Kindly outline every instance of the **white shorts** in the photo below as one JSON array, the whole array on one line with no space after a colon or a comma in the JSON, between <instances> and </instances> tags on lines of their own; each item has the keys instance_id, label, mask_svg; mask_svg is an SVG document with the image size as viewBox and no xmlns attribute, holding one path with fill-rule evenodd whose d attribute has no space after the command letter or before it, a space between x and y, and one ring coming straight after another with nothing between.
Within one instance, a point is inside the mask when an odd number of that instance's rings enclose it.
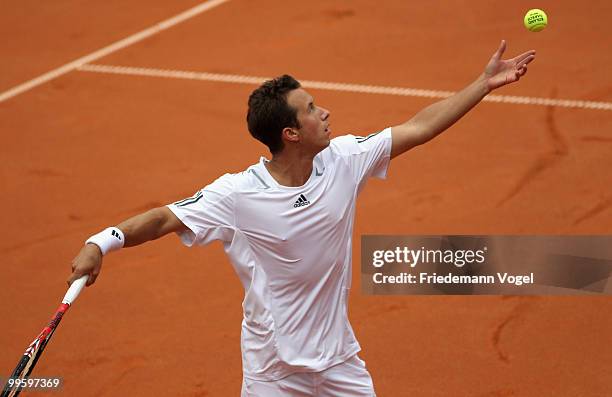
<instances>
[{"instance_id":1,"label":"white shorts","mask_svg":"<svg viewBox=\"0 0 612 397\"><path fill-rule=\"evenodd\" d=\"M346 361L320 372L304 373L296 373L276 381L260 381L243 378L241 397L335 397L339 396L348 397L375 397L373 383L370 375L365 366L365 362L355 355Z\"/></svg>"}]
</instances>

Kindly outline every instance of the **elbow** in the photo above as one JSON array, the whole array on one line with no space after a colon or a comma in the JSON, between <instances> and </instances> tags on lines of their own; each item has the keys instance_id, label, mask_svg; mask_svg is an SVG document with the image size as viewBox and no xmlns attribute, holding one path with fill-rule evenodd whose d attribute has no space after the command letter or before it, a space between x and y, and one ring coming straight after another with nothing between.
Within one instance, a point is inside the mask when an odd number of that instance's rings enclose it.
<instances>
[{"instance_id":1,"label":"elbow","mask_svg":"<svg viewBox=\"0 0 612 397\"><path fill-rule=\"evenodd\" d=\"M426 143L430 138L426 130L415 123L410 121L397 127L393 127L392 132L393 147L392 148L392 158L405 152L415 147Z\"/></svg>"},{"instance_id":2,"label":"elbow","mask_svg":"<svg viewBox=\"0 0 612 397\"><path fill-rule=\"evenodd\" d=\"M146 236L145 240L153 240L157 239L161 237L165 234L164 229L167 222L167 216L165 215L164 208L166 207L158 207L147 211L143 214L144 218L143 228L140 229L144 232Z\"/></svg>"},{"instance_id":3,"label":"elbow","mask_svg":"<svg viewBox=\"0 0 612 397\"><path fill-rule=\"evenodd\" d=\"M169 223L169 218L168 214L169 210L165 207L160 207L150 210L154 212L154 221L156 226L155 229L155 234L154 239L158 239L168 233L166 230Z\"/></svg>"}]
</instances>

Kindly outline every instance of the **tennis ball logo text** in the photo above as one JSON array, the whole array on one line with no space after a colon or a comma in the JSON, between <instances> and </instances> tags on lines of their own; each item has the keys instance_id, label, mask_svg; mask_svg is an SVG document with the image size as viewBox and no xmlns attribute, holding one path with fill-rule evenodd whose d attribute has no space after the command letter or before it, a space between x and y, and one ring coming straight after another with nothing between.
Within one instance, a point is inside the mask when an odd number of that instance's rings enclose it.
<instances>
[{"instance_id":1,"label":"tennis ball logo text","mask_svg":"<svg viewBox=\"0 0 612 397\"><path fill-rule=\"evenodd\" d=\"M389 263L404 263L413 268L420 263L438 263L453 264L457 267L462 267L466 264L481 263L485 262L485 255L487 246L480 250L429 250L422 247L416 250L410 249L407 247L396 247L395 250L377 250L373 252L372 263L374 267L379 268Z\"/></svg>"},{"instance_id":2,"label":"tennis ball logo text","mask_svg":"<svg viewBox=\"0 0 612 397\"><path fill-rule=\"evenodd\" d=\"M532 14L534 15L530 15L527 17L527 21L529 25L533 24L537 22L544 22L544 17L540 14Z\"/></svg>"}]
</instances>

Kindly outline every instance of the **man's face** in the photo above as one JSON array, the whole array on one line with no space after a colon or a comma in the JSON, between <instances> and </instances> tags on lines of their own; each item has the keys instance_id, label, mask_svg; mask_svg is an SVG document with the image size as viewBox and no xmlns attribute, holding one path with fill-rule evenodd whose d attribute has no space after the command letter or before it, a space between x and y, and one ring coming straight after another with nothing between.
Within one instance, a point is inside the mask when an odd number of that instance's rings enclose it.
<instances>
[{"instance_id":1,"label":"man's face","mask_svg":"<svg viewBox=\"0 0 612 397\"><path fill-rule=\"evenodd\" d=\"M287 103L297 110L297 117L301 127L302 128L296 129L300 144L307 150L311 149L316 153L324 149L329 145L331 132L329 120L330 112L314 103L314 98L303 89L299 88L289 92L287 96Z\"/></svg>"}]
</instances>

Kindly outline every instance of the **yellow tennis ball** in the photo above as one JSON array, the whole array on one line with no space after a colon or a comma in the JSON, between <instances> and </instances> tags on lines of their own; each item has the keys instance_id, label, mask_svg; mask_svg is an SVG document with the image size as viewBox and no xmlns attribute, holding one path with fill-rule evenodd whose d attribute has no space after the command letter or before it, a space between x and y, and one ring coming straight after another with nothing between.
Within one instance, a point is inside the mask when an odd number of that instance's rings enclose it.
<instances>
[{"instance_id":1,"label":"yellow tennis ball","mask_svg":"<svg viewBox=\"0 0 612 397\"><path fill-rule=\"evenodd\" d=\"M542 10L538 9L530 9L526 14L524 18L524 24L527 29L532 32L538 32L542 30L547 26L548 20L546 13Z\"/></svg>"}]
</instances>

